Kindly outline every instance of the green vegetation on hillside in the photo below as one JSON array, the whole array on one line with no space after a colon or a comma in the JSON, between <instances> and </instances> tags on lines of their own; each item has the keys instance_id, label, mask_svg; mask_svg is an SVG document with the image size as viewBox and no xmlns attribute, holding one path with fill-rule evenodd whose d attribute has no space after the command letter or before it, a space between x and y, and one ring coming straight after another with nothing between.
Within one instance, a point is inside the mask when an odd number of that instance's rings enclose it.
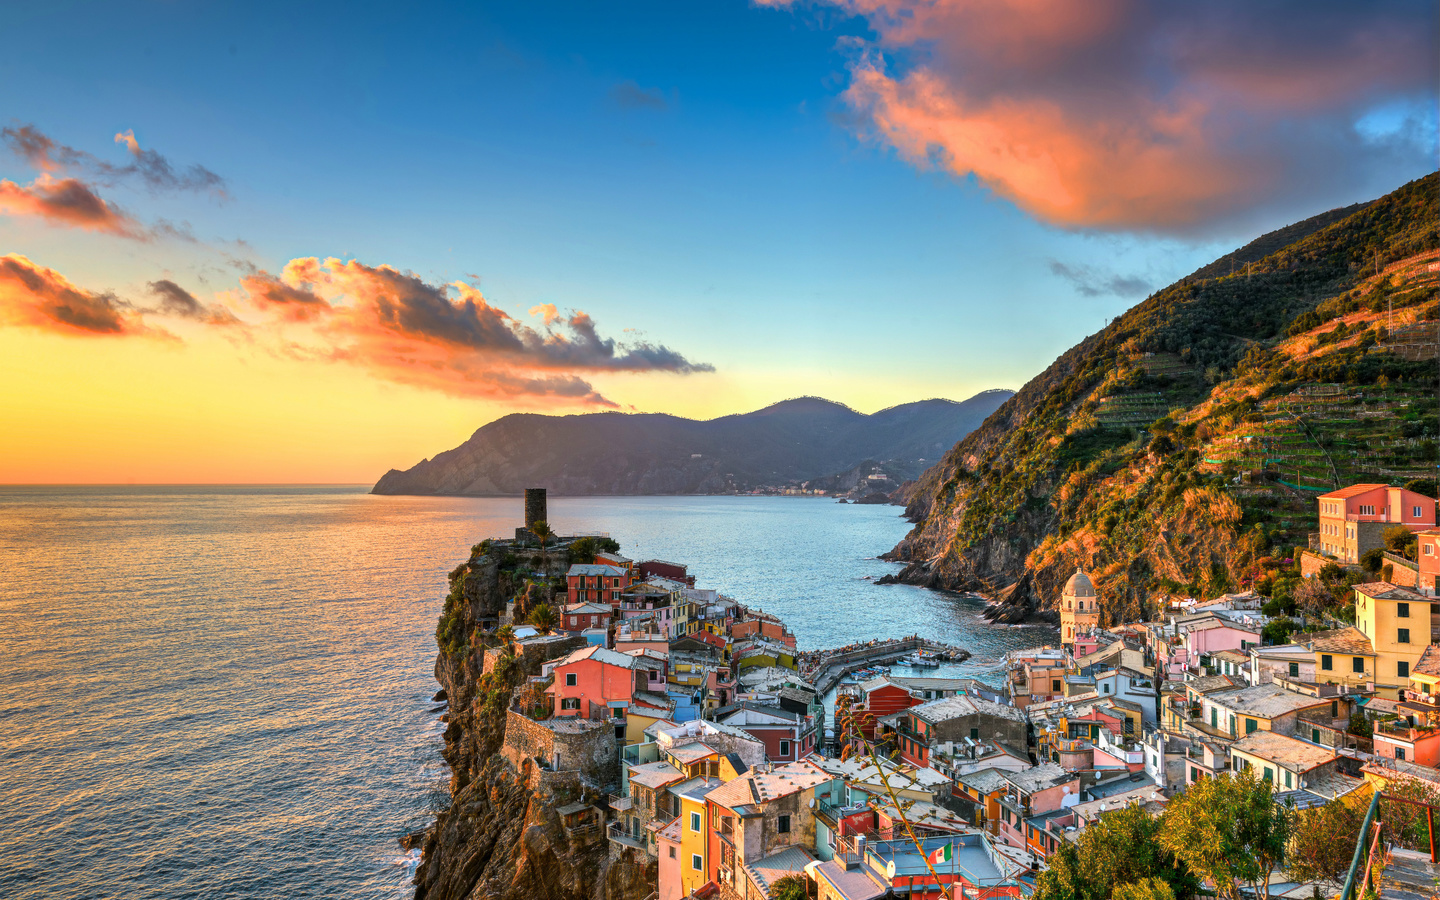
<instances>
[{"instance_id":1,"label":"green vegetation on hillside","mask_svg":"<svg viewBox=\"0 0 1440 900\"><path fill-rule=\"evenodd\" d=\"M904 558L929 559L928 576L956 587L1003 587L1030 575L1031 599L1047 606L1077 563L1099 575L1113 615L1145 613L1154 595L1181 588L1211 595L1255 583L1257 559L1287 555L1315 528L1315 493L1359 480L1395 484L1434 476L1436 457L1436 347L1437 175L1410 184L1229 275L1187 278L1158 292L1068 353L952 451L922 480L921 525L899 549Z\"/></svg>"}]
</instances>

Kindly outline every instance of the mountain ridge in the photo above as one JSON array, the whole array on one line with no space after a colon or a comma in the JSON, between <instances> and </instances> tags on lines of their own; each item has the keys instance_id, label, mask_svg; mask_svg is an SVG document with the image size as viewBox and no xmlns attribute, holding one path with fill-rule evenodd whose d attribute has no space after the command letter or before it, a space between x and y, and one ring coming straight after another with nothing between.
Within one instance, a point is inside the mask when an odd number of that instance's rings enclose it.
<instances>
[{"instance_id":1,"label":"mountain ridge","mask_svg":"<svg viewBox=\"0 0 1440 900\"><path fill-rule=\"evenodd\" d=\"M936 398L900 404L866 415L838 402L812 396L790 398L750 412L697 420L664 413L605 412L559 416L515 412L478 428L461 445L434 455L406 470L391 469L371 489L376 494L459 495L512 495L526 487L543 486L560 495L602 495L726 493L832 477L872 459L899 480L912 478L1007 399L1010 391L989 389L961 402Z\"/></svg>"},{"instance_id":2,"label":"mountain ridge","mask_svg":"<svg viewBox=\"0 0 1440 900\"><path fill-rule=\"evenodd\" d=\"M923 474L908 494L907 514L917 525L887 557L907 563L900 580L942 588L983 592L998 601L991 615L1008 622L1046 615L1066 577L1079 565L1096 579L1107 621L1130 621L1158 614L1165 596L1208 596L1262 583L1268 559L1289 557L1314 526L1314 495L1357 479L1394 482L1434 476L1436 391L1437 199L1440 175L1430 174L1369 203L1330 211L1269 233L1152 295L1065 352Z\"/></svg>"}]
</instances>

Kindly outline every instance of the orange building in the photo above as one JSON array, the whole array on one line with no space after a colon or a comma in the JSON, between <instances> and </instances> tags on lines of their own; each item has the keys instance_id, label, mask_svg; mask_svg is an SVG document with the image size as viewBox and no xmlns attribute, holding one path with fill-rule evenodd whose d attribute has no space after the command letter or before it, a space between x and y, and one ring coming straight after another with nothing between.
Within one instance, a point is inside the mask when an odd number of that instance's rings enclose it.
<instances>
[{"instance_id":1,"label":"orange building","mask_svg":"<svg viewBox=\"0 0 1440 900\"><path fill-rule=\"evenodd\" d=\"M1358 563L1362 555L1370 550L1383 547L1383 530L1396 525L1402 525L1417 532L1436 528L1436 501L1422 494L1381 484L1357 484L1318 496L1320 551L1345 563Z\"/></svg>"}]
</instances>

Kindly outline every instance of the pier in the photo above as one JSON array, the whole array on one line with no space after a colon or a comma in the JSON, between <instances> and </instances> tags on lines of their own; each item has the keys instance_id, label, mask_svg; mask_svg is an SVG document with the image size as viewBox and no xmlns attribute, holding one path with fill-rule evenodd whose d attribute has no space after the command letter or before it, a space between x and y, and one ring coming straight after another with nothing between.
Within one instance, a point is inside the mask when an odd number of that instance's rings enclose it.
<instances>
[{"instance_id":1,"label":"pier","mask_svg":"<svg viewBox=\"0 0 1440 900\"><path fill-rule=\"evenodd\" d=\"M914 653L922 651L942 661L960 662L970 658L970 653L964 649L915 636L887 640L831 650L811 651L811 660L802 669L801 675L813 683L821 695L828 693L847 674L870 666L897 661Z\"/></svg>"}]
</instances>

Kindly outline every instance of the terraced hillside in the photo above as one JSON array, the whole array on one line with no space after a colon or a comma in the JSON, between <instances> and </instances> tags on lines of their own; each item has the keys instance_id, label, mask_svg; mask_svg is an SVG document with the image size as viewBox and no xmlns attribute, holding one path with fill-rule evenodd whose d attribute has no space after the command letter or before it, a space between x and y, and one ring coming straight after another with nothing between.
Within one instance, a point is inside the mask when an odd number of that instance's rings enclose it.
<instances>
[{"instance_id":1,"label":"terraced hillside","mask_svg":"<svg viewBox=\"0 0 1440 900\"><path fill-rule=\"evenodd\" d=\"M1000 615L1014 621L1051 606L1065 578L1079 564L1096 575L1110 616L1144 615L1169 592L1219 593L1247 583L1257 557L1288 553L1314 529L1316 493L1359 480L1398 483L1435 475L1437 426L1436 299L1440 260L1436 202L1437 178L1434 174L1367 205L1324 214L1258 239L1235 254L1243 266L1211 265L1152 296L1062 356L921 477L908 511L918 525L892 555L908 563L903 580L987 592L1006 601Z\"/></svg>"}]
</instances>

